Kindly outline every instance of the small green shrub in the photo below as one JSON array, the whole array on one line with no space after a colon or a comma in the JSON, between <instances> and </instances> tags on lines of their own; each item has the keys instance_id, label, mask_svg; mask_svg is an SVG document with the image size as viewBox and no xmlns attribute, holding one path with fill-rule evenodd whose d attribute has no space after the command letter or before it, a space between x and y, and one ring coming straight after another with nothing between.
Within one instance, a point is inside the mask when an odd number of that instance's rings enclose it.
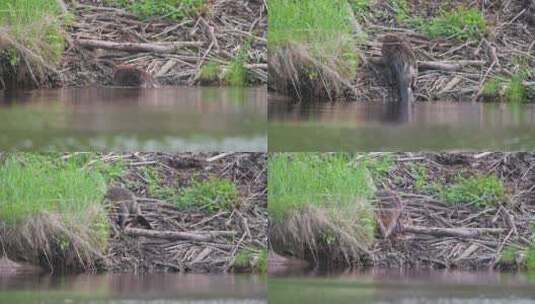
<instances>
[{"instance_id":1,"label":"small green shrub","mask_svg":"<svg viewBox=\"0 0 535 304\"><path fill-rule=\"evenodd\" d=\"M212 178L203 182L194 181L190 187L180 190L175 199L176 205L181 208L196 207L213 212L221 210L228 210L232 209L237 205L239 197L239 193L234 183L227 179Z\"/></svg>"},{"instance_id":2,"label":"small green shrub","mask_svg":"<svg viewBox=\"0 0 535 304\"><path fill-rule=\"evenodd\" d=\"M221 67L219 63L213 62L208 62L202 66L200 73L200 79L201 81L212 82L216 82L219 78Z\"/></svg>"},{"instance_id":3,"label":"small green shrub","mask_svg":"<svg viewBox=\"0 0 535 304\"><path fill-rule=\"evenodd\" d=\"M406 0L391 0L391 5L393 8L396 14L396 18L397 22L402 23L407 21L410 19L409 14L409 9L408 4Z\"/></svg>"},{"instance_id":4,"label":"small green shrub","mask_svg":"<svg viewBox=\"0 0 535 304\"><path fill-rule=\"evenodd\" d=\"M246 86L248 78L248 72L245 66L247 62L247 52L249 48L249 44L245 44L242 48L237 56L232 60L230 65L225 75L225 79L228 84L232 86Z\"/></svg>"},{"instance_id":5,"label":"small green shrub","mask_svg":"<svg viewBox=\"0 0 535 304\"><path fill-rule=\"evenodd\" d=\"M501 86L501 81L498 79L489 79L491 80L487 80L484 85L482 91L482 95L487 96L497 96L499 93Z\"/></svg>"},{"instance_id":6,"label":"small green shrub","mask_svg":"<svg viewBox=\"0 0 535 304\"><path fill-rule=\"evenodd\" d=\"M473 204L479 207L484 207L496 205L504 199L505 195L505 188L501 180L499 180L494 174L489 176L476 176L467 178L461 177L457 178L456 183L452 185L440 187L440 193L441 199L450 204Z\"/></svg>"},{"instance_id":7,"label":"small green shrub","mask_svg":"<svg viewBox=\"0 0 535 304\"><path fill-rule=\"evenodd\" d=\"M507 246L507 247L503 249L499 262L500 261L501 263L512 264L516 262L516 256L518 252L518 250L516 247L512 246Z\"/></svg>"},{"instance_id":8,"label":"small green shrub","mask_svg":"<svg viewBox=\"0 0 535 304\"><path fill-rule=\"evenodd\" d=\"M415 190L421 192L427 190L425 189L429 187L429 185L427 181L428 172L426 167L422 165L416 164L410 167L412 176L414 177L414 186Z\"/></svg>"},{"instance_id":9,"label":"small green shrub","mask_svg":"<svg viewBox=\"0 0 535 304\"><path fill-rule=\"evenodd\" d=\"M388 176L388 172L389 173L394 164L394 160L391 155L386 155L375 158L370 158L364 159L363 163L370 173L376 180L380 180Z\"/></svg>"},{"instance_id":10,"label":"small green shrub","mask_svg":"<svg viewBox=\"0 0 535 304\"><path fill-rule=\"evenodd\" d=\"M206 2L205 0L108 0L107 3L118 5L129 10L143 18L160 17L176 21L179 21L187 17L196 15L205 8Z\"/></svg>"},{"instance_id":11,"label":"small green shrub","mask_svg":"<svg viewBox=\"0 0 535 304\"><path fill-rule=\"evenodd\" d=\"M521 103L526 101L527 99L527 93L526 89L523 84L523 78L518 75L514 75L507 84L507 86L505 92L505 96L507 100L507 101L515 103Z\"/></svg>"},{"instance_id":12,"label":"small green shrub","mask_svg":"<svg viewBox=\"0 0 535 304\"><path fill-rule=\"evenodd\" d=\"M268 263L268 251L265 249L259 251L246 248L239 251L234 262L234 267L238 270L242 270L252 272L267 273Z\"/></svg>"},{"instance_id":13,"label":"small green shrub","mask_svg":"<svg viewBox=\"0 0 535 304\"><path fill-rule=\"evenodd\" d=\"M365 12L369 10L370 0L350 0L349 2L354 12Z\"/></svg>"},{"instance_id":14,"label":"small green shrub","mask_svg":"<svg viewBox=\"0 0 535 304\"><path fill-rule=\"evenodd\" d=\"M530 271L535 271L535 247L531 246L526 250L525 255L525 265L527 270Z\"/></svg>"},{"instance_id":15,"label":"small green shrub","mask_svg":"<svg viewBox=\"0 0 535 304\"><path fill-rule=\"evenodd\" d=\"M416 26L430 37L432 38L443 37L454 37L462 40L477 39L485 35L487 30L487 26L485 18L479 9L469 8L460 7L451 11L442 11L438 17L428 20L417 18L412 21Z\"/></svg>"}]
</instances>

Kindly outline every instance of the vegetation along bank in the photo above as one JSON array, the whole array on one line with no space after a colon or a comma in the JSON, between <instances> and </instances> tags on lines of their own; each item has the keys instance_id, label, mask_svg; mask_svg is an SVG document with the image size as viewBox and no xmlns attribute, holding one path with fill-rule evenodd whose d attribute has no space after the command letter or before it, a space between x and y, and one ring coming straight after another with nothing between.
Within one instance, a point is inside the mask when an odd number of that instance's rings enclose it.
<instances>
[{"instance_id":1,"label":"vegetation along bank","mask_svg":"<svg viewBox=\"0 0 535 304\"><path fill-rule=\"evenodd\" d=\"M88 0L8 0L0 2L0 89L71 86L105 85L155 87L163 85L229 85L234 86L257 85L267 82L267 41L266 37L267 15L265 4L263 0L241 1L219 0L145 0L139 1L117 0L92 1Z\"/></svg>"},{"instance_id":2,"label":"vegetation along bank","mask_svg":"<svg viewBox=\"0 0 535 304\"><path fill-rule=\"evenodd\" d=\"M485 153L409 153L331 154L312 153L292 154L273 154L268 161L269 211L272 222L270 240L273 250L280 255L308 261L309 265L330 268L344 267L355 268L377 267L398 269L535 270L535 244L533 218L535 207L533 199L535 179L533 169L535 157L532 153Z\"/></svg>"},{"instance_id":3,"label":"vegetation along bank","mask_svg":"<svg viewBox=\"0 0 535 304\"><path fill-rule=\"evenodd\" d=\"M464 0L444 1L392 0L306 0L272 0L269 5L269 89L304 100L333 100L337 99L367 101L395 100L399 97L393 87L396 83L384 63L382 50L385 34L393 34L399 37L403 44L410 46L417 64L415 99L419 101L448 100L530 102L535 100L535 58L534 54L535 26L535 4L528 0L498 1L470 1Z\"/></svg>"},{"instance_id":4,"label":"vegetation along bank","mask_svg":"<svg viewBox=\"0 0 535 304\"><path fill-rule=\"evenodd\" d=\"M63 154L3 153L0 157L0 182L3 186L0 196L0 232L1 250L0 267L3 273L15 273L31 268L53 273L110 271L119 272L265 272L267 268L267 226L265 156L261 153L187 154L135 153L114 154L74 153Z\"/></svg>"}]
</instances>

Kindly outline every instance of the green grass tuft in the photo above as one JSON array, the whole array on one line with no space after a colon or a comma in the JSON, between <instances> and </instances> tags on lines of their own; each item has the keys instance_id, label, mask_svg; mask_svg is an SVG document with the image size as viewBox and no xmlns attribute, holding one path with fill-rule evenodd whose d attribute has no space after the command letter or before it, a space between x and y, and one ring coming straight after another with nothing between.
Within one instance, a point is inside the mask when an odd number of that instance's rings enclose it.
<instances>
[{"instance_id":1,"label":"green grass tuft","mask_svg":"<svg viewBox=\"0 0 535 304\"><path fill-rule=\"evenodd\" d=\"M362 9L367 6L368 1L362 0L353 1L349 3L344 0L271 0L269 4L269 22L268 45L271 50L286 46L291 43L301 45L320 63L330 66L343 77L351 79L355 76L360 60L357 47L357 41L353 34L353 18L351 9ZM309 78L313 79L317 74L316 69L310 67Z\"/></svg>"},{"instance_id":2,"label":"green grass tuft","mask_svg":"<svg viewBox=\"0 0 535 304\"><path fill-rule=\"evenodd\" d=\"M535 271L535 247L532 246L528 248L525 253L525 265L527 270L530 271Z\"/></svg>"},{"instance_id":3,"label":"green grass tuft","mask_svg":"<svg viewBox=\"0 0 535 304\"><path fill-rule=\"evenodd\" d=\"M349 4L350 4L353 11L358 12L365 12L369 11L370 1L371 0L349 0Z\"/></svg>"},{"instance_id":4,"label":"green grass tuft","mask_svg":"<svg viewBox=\"0 0 535 304\"><path fill-rule=\"evenodd\" d=\"M60 155L23 154L12 154L0 168L0 183L2 187L0 194L0 219L9 224L14 224L24 219L44 212L57 213L80 220L85 217L85 211L95 205L99 205L106 190L106 175L96 170L82 169L77 159L72 158L64 162L54 159Z\"/></svg>"},{"instance_id":5,"label":"green grass tuft","mask_svg":"<svg viewBox=\"0 0 535 304\"><path fill-rule=\"evenodd\" d=\"M250 44L247 43L243 45L238 54L231 62L230 66L226 72L224 77L227 83L232 86L238 86L238 87L247 85L248 81L248 72L245 66L247 62L247 52L250 48Z\"/></svg>"},{"instance_id":6,"label":"green grass tuft","mask_svg":"<svg viewBox=\"0 0 535 304\"><path fill-rule=\"evenodd\" d=\"M218 81L221 70L221 67L219 63L213 62L208 62L202 66L200 73L200 77L199 77L201 81L211 82L215 82Z\"/></svg>"},{"instance_id":7,"label":"green grass tuft","mask_svg":"<svg viewBox=\"0 0 535 304\"><path fill-rule=\"evenodd\" d=\"M520 75L516 75L511 78L507 84L507 86L505 92L505 96L507 100L507 101L515 103L521 103L526 101L527 99L527 91L523 84L523 79Z\"/></svg>"},{"instance_id":8,"label":"green grass tuft","mask_svg":"<svg viewBox=\"0 0 535 304\"><path fill-rule=\"evenodd\" d=\"M506 246L508 247L504 248L501 254L500 260L499 260L501 263L512 264L516 263L516 258L518 251L518 249L514 246Z\"/></svg>"},{"instance_id":9,"label":"green grass tuft","mask_svg":"<svg viewBox=\"0 0 535 304\"><path fill-rule=\"evenodd\" d=\"M442 11L439 16L430 20L416 19L413 20L417 27L431 38L446 37L452 37L463 40L474 39L478 39L485 35L487 30L487 26L485 18L481 11L473 8L468 8L461 7L450 11Z\"/></svg>"},{"instance_id":10,"label":"green grass tuft","mask_svg":"<svg viewBox=\"0 0 535 304\"><path fill-rule=\"evenodd\" d=\"M268 251L265 249L259 251L246 248L239 251L234 262L234 266L237 270L241 270L249 272L267 273L268 267Z\"/></svg>"},{"instance_id":11,"label":"green grass tuft","mask_svg":"<svg viewBox=\"0 0 535 304\"><path fill-rule=\"evenodd\" d=\"M212 212L216 212L220 210L230 210L238 205L239 193L234 183L227 179L212 178L208 180L199 182L195 180L190 187L180 190L175 198L175 204L181 208L187 208L194 207L204 209Z\"/></svg>"},{"instance_id":12,"label":"green grass tuft","mask_svg":"<svg viewBox=\"0 0 535 304\"><path fill-rule=\"evenodd\" d=\"M491 80L487 80L484 85L482 91L482 95L487 96L495 96L499 95L499 93L501 86L501 81L498 79L489 79Z\"/></svg>"},{"instance_id":13,"label":"green grass tuft","mask_svg":"<svg viewBox=\"0 0 535 304\"><path fill-rule=\"evenodd\" d=\"M175 21L179 21L187 17L193 16L198 14L205 9L206 4L206 0L108 0L107 3L120 6L129 10L135 14L143 18L161 17Z\"/></svg>"},{"instance_id":14,"label":"green grass tuft","mask_svg":"<svg viewBox=\"0 0 535 304\"><path fill-rule=\"evenodd\" d=\"M439 195L441 199L450 204L473 204L478 207L484 207L493 206L503 201L505 197L505 187L500 179L498 179L494 174L489 176L476 176L467 178L461 177L457 178L456 183L447 187L439 186Z\"/></svg>"},{"instance_id":15,"label":"green grass tuft","mask_svg":"<svg viewBox=\"0 0 535 304\"><path fill-rule=\"evenodd\" d=\"M124 168L121 163L105 164L90 153L71 155L66 159L62 159L62 154L57 153L45 154L23 153L7 154L0 167L0 183L2 187L0 194L0 221L9 232L4 240L8 248L24 259L35 264L42 263L41 255L47 255L46 267L64 267L82 270L94 269L96 261L100 259L107 245L109 234L109 226L107 213L102 203L108 182L121 175Z\"/></svg>"},{"instance_id":16,"label":"green grass tuft","mask_svg":"<svg viewBox=\"0 0 535 304\"><path fill-rule=\"evenodd\" d=\"M62 27L64 23L68 21L69 16L62 17L60 8L55 0L4 0L0 2L0 28L5 31L4 35L8 35L14 40L43 58L47 63L56 64L59 62L65 46L64 33ZM12 47L0 53L0 57L7 56L11 64L15 67L20 61L18 57L21 55L13 51Z\"/></svg>"},{"instance_id":17,"label":"green grass tuft","mask_svg":"<svg viewBox=\"0 0 535 304\"><path fill-rule=\"evenodd\" d=\"M281 219L291 211L301 210L310 205L322 208L344 209L344 207L354 204L355 200L359 198L370 198L375 190L369 185L370 179L368 170L364 165L354 166L350 165L351 155L340 154L332 155L317 153L293 153L291 154L274 154L270 156L268 167L268 185L269 211L275 219Z\"/></svg>"}]
</instances>

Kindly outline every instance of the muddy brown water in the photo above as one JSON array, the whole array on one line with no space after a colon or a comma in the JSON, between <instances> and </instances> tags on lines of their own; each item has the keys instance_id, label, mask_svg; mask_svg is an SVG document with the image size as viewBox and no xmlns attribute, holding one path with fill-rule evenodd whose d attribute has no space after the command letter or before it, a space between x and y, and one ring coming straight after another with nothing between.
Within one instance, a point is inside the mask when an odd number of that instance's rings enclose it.
<instances>
[{"instance_id":1,"label":"muddy brown water","mask_svg":"<svg viewBox=\"0 0 535 304\"><path fill-rule=\"evenodd\" d=\"M301 274L292 274L270 277L268 283L268 297L269 303L285 304L314 304L318 303L341 304L349 303L368 304L527 304L535 303L535 274L520 274L485 272L470 273L466 272L445 272L437 271L408 273L402 272L375 271L366 273L320 274L315 273Z\"/></svg>"},{"instance_id":2,"label":"muddy brown water","mask_svg":"<svg viewBox=\"0 0 535 304\"><path fill-rule=\"evenodd\" d=\"M378 101L370 102L341 102L333 103L327 102L297 103L279 96L270 96L268 109L269 123L268 137L270 151L402 151L439 150L535 150L535 104L452 102L443 101L437 102L418 102L409 107L401 107L399 103Z\"/></svg>"},{"instance_id":3,"label":"muddy brown water","mask_svg":"<svg viewBox=\"0 0 535 304\"><path fill-rule=\"evenodd\" d=\"M22 276L0 277L0 303L39 304L59 303L72 304L235 304L262 304L267 303L267 280L264 276L242 275L161 274L136 275L132 274L104 274L102 275L51 276Z\"/></svg>"},{"instance_id":4,"label":"muddy brown water","mask_svg":"<svg viewBox=\"0 0 535 304\"><path fill-rule=\"evenodd\" d=\"M267 150L267 95L265 87L248 88L184 87L171 87L154 89L122 88L75 88L12 92L0 93L0 150L79 150L178 151L236 151L259 152Z\"/></svg>"}]
</instances>

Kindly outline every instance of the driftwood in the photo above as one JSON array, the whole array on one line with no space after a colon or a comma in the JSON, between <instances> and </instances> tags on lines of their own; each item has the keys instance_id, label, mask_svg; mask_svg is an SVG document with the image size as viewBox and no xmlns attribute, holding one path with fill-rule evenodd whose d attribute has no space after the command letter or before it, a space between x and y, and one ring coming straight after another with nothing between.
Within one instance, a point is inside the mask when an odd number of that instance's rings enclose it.
<instances>
[{"instance_id":1,"label":"driftwood","mask_svg":"<svg viewBox=\"0 0 535 304\"><path fill-rule=\"evenodd\" d=\"M186 41L166 43L121 43L108 41L87 39L78 39L76 42L79 46L91 48L98 48L112 50L131 52L144 52L167 53L167 54L176 53L179 49L187 47L199 47L203 45L203 42L197 41Z\"/></svg>"},{"instance_id":2,"label":"driftwood","mask_svg":"<svg viewBox=\"0 0 535 304\"><path fill-rule=\"evenodd\" d=\"M419 234L425 234L430 235L436 237L451 237L468 238L472 238L480 236L484 234L497 234L505 232L505 229L497 228L451 228L433 227L411 226L403 226L403 231L405 232Z\"/></svg>"},{"instance_id":3,"label":"driftwood","mask_svg":"<svg viewBox=\"0 0 535 304\"><path fill-rule=\"evenodd\" d=\"M418 61L418 68L421 69L442 70L445 71L457 71L462 69L467 66L472 65L478 66L482 66L486 63L481 60L461 60L457 61Z\"/></svg>"},{"instance_id":4,"label":"driftwood","mask_svg":"<svg viewBox=\"0 0 535 304\"><path fill-rule=\"evenodd\" d=\"M218 231L186 232L164 231L149 230L145 229L135 228L125 228L124 232L127 235L137 237L141 236L145 237L172 240L181 240L202 241L206 242L211 241L220 236L233 236L237 233L234 231Z\"/></svg>"}]
</instances>

